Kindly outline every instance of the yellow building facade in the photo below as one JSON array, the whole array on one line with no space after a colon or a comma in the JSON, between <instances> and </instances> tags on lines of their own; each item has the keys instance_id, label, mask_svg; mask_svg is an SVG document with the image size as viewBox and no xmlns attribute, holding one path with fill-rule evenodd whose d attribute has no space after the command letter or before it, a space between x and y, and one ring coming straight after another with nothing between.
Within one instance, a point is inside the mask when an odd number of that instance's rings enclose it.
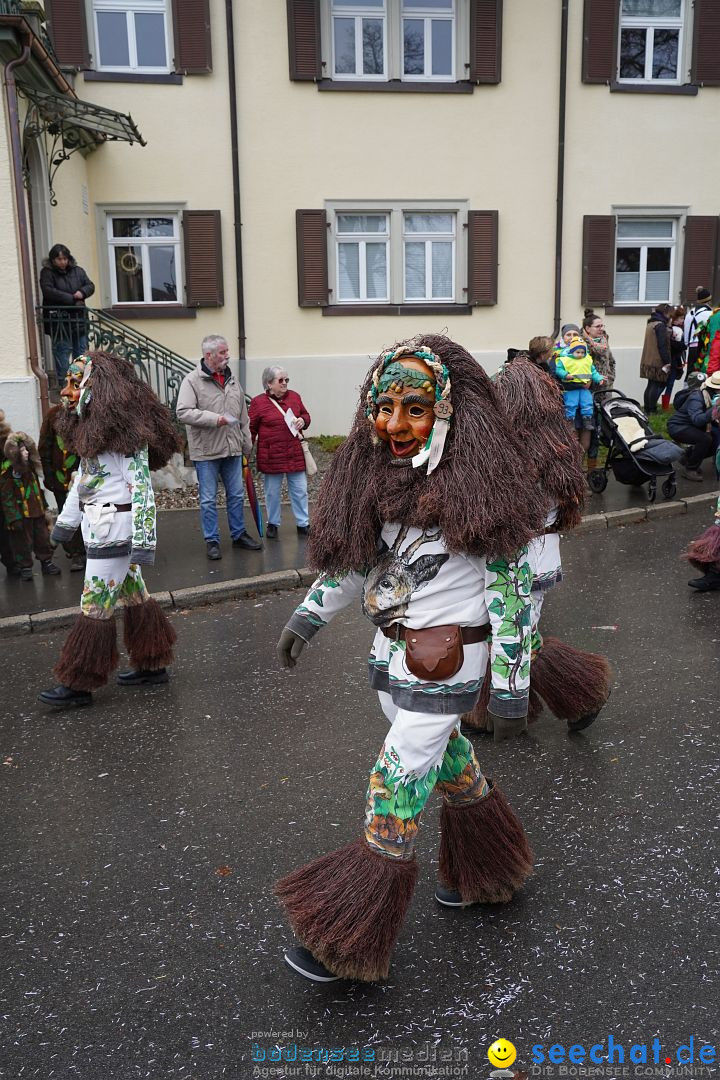
<instances>
[{"instance_id":1,"label":"yellow building facade","mask_svg":"<svg viewBox=\"0 0 720 1080\"><path fill-rule=\"evenodd\" d=\"M49 60L37 48L25 67L16 67L35 297L41 260L53 243L64 242L97 286L89 304L114 342L124 327L176 355L194 361L206 333L224 334L248 393L258 393L265 365L284 365L311 412L314 432L347 432L368 358L396 340L423 331L445 331L468 347L489 370L495 370L508 348L581 319L587 305L604 317L618 365L617 385L635 396L641 389L637 363L648 313L657 302L692 301L697 284L716 289L720 203L713 164L719 153L710 135L720 102L720 30L713 0L352 0L55 0L44 14L38 5L0 0L0 62L5 67L29 39L50 31ZM37 430L41 402L25 311L20 217L11 154L12 117L6 88L0 134L0 223L7 253L0 269L0 404L15 425ZM22 79L51 94L89 104L85 143L49 176L43 141L25 124L33 96L23 96ZM132 119L119 138L108 137L105 112ZM52 375L51 343L37 329L37 353Z\"/></svg>"}]
</instances>

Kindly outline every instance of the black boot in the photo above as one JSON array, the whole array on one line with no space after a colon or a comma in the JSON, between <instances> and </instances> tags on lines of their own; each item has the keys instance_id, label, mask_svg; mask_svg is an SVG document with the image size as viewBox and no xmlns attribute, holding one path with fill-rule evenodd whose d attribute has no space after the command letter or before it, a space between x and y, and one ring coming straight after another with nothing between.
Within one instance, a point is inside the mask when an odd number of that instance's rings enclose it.
<instances>
[{"instance_id":1,"label":"black boot","mask_svg":"<svg viewBox=\"0 0 720 1080\"><path fill-rule=\"evenodd\" d=\"M144 684L149 685L163 684L169 682L169 675L165 667L154 670L139 670L131 669L117 673L117 683L124 686L132 686Z\"/></svg>"},{"instance_id":2,"label":"black boot","mask_svg":"<svg viewBox=\"0 0 720 1080\"><path fill-rule=\"evenodd\" d=\"M86 706L91 705L93 700L91 692L73 689L60 684L39 694L38 699L40 701L58 708Z\"/></svg>"},{"instance_id":3,"label":"black boot","mask_svg":"<svg viewBox=\"0 0 720 1080\"><path fill-rule=\"evenodd\" d=\"M703 576L688 582L689 586L701 592L708 591L712 591L720 589L720 572L713 570L708 570Z\"/></svg>"}]
</instances>

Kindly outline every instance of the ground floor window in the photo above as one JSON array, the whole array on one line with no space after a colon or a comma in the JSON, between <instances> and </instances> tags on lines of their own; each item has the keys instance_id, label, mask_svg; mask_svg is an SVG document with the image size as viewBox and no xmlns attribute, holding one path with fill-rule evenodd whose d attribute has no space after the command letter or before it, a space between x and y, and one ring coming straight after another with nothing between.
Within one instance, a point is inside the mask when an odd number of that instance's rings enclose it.
<instances>
[{"instance_id":1,"label":"ground floor window","mask_svg":"<svg viewBox=\"0 0 720 1080\"><path fill-rule=\"evenodd\" d=\"M615 279L614 299L616 303L652 303L669 302L675 294L674 283L677 224L676 219L618 218L616 236Z\"/></svg>"},{"instance_id":2,"label":"ground floor window","mask_svg":"<svg viewBox=\"0 0 720 1080\"><path fill-rule=\"evenodd\" d=\"M127 304L179 303L178 293L181 277L180 214L165 214L154 216L138 216L123 213L107 215L107 236L112 304Z\"/></svg>"}]
</instances>

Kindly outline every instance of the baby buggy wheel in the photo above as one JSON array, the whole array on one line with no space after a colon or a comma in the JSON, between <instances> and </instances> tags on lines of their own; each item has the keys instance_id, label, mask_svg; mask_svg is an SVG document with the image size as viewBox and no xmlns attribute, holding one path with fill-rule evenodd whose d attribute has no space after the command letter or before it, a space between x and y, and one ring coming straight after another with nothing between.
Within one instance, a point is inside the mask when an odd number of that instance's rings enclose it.
<instances>
[{"instance_id":1,"label":"baby buggy wheel","mask_svg":"<svg viewBox=\"0 0 720 1080\"><path fill-rule=\"evenodd\" d=\"M601 493L606 489L608 482L608 478L606 472L602 469L595 469L588 472L587 479L589 486L593 493Z\"/></svg>"},{"instance_id":2,"label":"baby buggy wheel","mask_svg":"<svg viewBox=\"0 0 720 1080\"><path fill-rule=\"evenodd\" d=\"M662 485L662 492L665 499L673 499L676 494L677 486L674 477L670 477L664 481Z\"/></svg>"}]
</instances>

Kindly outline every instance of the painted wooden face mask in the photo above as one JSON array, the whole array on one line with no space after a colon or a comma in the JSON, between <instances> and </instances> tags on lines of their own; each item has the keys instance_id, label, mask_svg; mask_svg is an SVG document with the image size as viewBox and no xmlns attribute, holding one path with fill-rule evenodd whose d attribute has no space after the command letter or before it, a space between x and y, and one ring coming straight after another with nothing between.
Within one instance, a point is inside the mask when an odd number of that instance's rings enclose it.
<instances>
[{"instance_id":1,"label":"painted wooden face mask","mask_svg":"<svg viewBox=\"0 0 720 1080\"><path fill-rule=\"evenodd\" d=\"M407 463L416 469L427 462L429 475L440 462L453 410L450 400L450 381L448 371L435 354L426 349L419 343L410 343L384 355L373 375L372 385L368 394L366 414L374 429L375 438L388 444L393 460L398 464Z\"/></svg>"},{"instance_id":2,"label":"painted wooden face mask","mask_svg":"<svg viewBox=\"0 0 720 1080\"><path fill-rule=\"evenodd\" d=\"M75 409L77 415L81 416L85 407L90 400L92 395L89 382L92 371L92 360L86 356L80 356L72 361L68 369L64 386L60 393L61 401L64 407L68 409Z\"/></svg>"}]
</instances>

